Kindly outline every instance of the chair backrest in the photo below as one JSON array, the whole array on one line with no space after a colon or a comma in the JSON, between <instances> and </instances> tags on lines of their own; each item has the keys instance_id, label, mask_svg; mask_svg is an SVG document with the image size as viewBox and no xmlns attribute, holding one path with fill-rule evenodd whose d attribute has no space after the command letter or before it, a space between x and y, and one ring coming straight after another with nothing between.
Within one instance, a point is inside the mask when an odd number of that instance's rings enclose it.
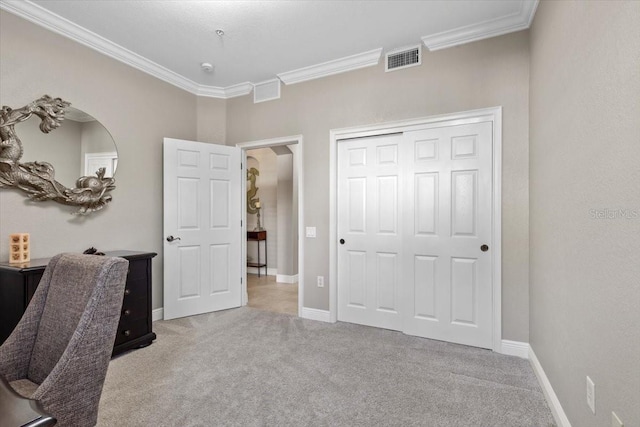
<instances>
[{"instance_id":1,"label":"chair backrest","mask_svg":"<svg viewBox=\"0 0 640 427\"><path fill-rule=\"evenodd\" d=\"M128 261L121 258L74 254L61 254L53 258L47 268L50 274L45 273L37 291L47 291L28 370L28 378L38 384L42 383L56 365L65 351L74 334L83 334L81 318L94 315L96 300L114 305L112 311L118 318L123 295L123 289ZM104 292L116 292L122 297L109 299L102 298ZM114 286L113 276L115 272L121 285ZM101 312L109 311L107 307L101 307ZM100 322L105 320L94 318L94 322ZM114 289L104 289L109 286Z\"/></svg>"}]
</instances>

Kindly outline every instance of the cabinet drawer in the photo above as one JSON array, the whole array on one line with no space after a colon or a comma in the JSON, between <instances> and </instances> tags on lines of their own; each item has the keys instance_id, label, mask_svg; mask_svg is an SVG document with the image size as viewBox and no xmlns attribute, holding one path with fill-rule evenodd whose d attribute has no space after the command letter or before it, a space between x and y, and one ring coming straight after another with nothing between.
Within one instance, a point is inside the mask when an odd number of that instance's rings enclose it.
<instances>
[{"instance_id":1,"label":"cabinet drawer","mask_svg":"<svg viewBox=\"0 0 640 427\"><path fill-rule=\"evenodd\" d=\"M148 294L148 283L146 277L141 279L128 279L125 285L124 296L125 301L132 299L136 299L140 297Z\"/></svg>"},{"instance_id":2,"label":"cabinet drawer","mask_svg":"<svg viewBox=\"0 0 640 427\"><path fill-rule=\"evenodd\" d=\"M148 260L136 260L134 261L130 261L129 265L127 278L130 279L147 278L147 270Z\"/></svg>"},{"instance_id":3,"label":"cabinet drawer","mask_svg":"<svg viewBox=\"0 0 640 427\"><path fill-rule=\"evenodd\" d=\"M118 345L142 336L149 332L146 318L141 318L136 320L132 320L126 319L121 318L114 344Z\"/></svg>"},{"instance_id":4,"label":"cabinet drawer","mask_svg":"<svg viewBox=\"0 0 640 427\"><path fill-rule=\"evenodd\" d=\"M147 319L148 313L148 300L145 294L144 296L134 299L125 299L121 311L121 322L124 320L131 320L143 318Z\"/></svg>"}]
</instances>

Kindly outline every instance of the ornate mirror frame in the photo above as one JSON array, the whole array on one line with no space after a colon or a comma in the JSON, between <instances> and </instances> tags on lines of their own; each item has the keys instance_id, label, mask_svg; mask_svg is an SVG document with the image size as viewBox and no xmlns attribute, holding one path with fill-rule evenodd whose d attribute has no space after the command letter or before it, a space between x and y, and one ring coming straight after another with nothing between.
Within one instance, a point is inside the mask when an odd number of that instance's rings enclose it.
<instances>
[{"instance_id":1,"label":"ornate mirror frame","mask_svg":"<svg viewBox=\"0 0 640 427\"><path fill-rule=\"evenodd\" d=\"M18 109L2 106L0 113L0 188L11 188L23 191L32 201L41 201L52 200L61 204L78 207L76 214L84 215L103 209L112 199L110 192L115 189L115 179L105 177L105 168L101 168L96 172L96 176L84 176L77 179L75 188L69 188L56 181L54 168L50 163L39 161L20 163L23 153L23 146L15 131L15 125L24 121L34 115L42 119L39 128L44 133L48 133L59 127L64 119L65 109L70 103L59 98L51 98L48 94Z\"/></svg>"}]
</instances>

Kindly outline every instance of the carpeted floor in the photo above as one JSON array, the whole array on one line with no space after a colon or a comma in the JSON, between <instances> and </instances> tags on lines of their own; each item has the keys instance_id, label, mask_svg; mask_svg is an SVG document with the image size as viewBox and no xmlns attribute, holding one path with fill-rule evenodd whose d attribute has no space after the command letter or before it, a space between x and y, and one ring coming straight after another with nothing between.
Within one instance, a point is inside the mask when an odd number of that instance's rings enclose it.
<instances>
[{"instance_id":1,"label":"carpeted floor","mask_svg":"<svg viewBox=\"0 0 640 427\"><path fill-rule=\"evenodd\" d=\"M169 321L154 322L154 329L159 338L152 346L125 354L111 361L101 401L98 426L430 426L537 427L553 425L551 414L528 361L479 349L407 336L402 333L343 323L329 324L245 307L232 310Z\"/></svg>"}]
</instances>

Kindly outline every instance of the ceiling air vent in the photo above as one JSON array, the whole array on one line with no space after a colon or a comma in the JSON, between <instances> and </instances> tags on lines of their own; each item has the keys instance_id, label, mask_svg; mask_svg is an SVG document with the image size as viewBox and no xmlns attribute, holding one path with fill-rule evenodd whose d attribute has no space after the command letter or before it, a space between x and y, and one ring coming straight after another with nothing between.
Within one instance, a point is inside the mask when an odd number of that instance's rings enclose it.
<instances>
[{"instance_id":1,"label":"ceiling air vent","mask_svg":"<svg viewBox=\"0 0 640 427\"><path fill-rule=\"evenodd\" d=\"M280 79L274 79L254 84L254 103L257 103L276 99L280 98Z\"/></svg>"},{"instance_id":2,"label":"ceiling air vent","mask_svg":"<svg viewBox=\"0 0 640 427\"><path fill-rule=\"evenodd\" d=\"M386 62L385 71L387 72L419 65L421 64L421 45L399 49L386 53Z\"/></svg>"}]
</instances>

